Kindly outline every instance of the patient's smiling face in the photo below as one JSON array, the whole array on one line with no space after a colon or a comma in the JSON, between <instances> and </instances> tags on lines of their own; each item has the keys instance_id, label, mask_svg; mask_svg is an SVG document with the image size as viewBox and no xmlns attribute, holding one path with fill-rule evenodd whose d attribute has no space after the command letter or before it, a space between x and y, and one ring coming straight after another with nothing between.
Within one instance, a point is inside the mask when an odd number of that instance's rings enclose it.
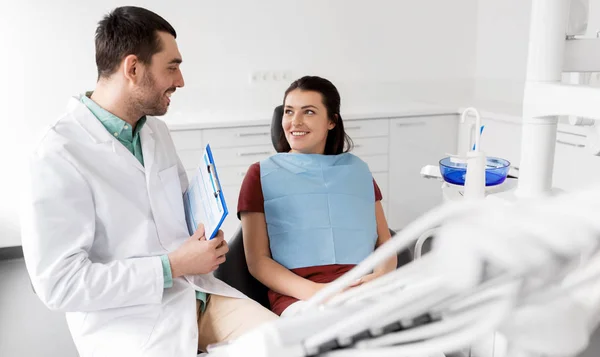
<instances>
[{"instance_id":1,"label":"patient's smiling face","mask_svg":"<svg viewBox=\"0 0 600 357\"><path fill-rule=\"evenodd\" d=\"M324 154L327 137L329 130L333 129L336 125L330 119L321 94L314 91L304 91L299 89L295 89L288 93L285 99L284 108L284 113L282 119L282 125L286 139L291 148L291 152L309 154Z\"/></svg>"}]
</instances>

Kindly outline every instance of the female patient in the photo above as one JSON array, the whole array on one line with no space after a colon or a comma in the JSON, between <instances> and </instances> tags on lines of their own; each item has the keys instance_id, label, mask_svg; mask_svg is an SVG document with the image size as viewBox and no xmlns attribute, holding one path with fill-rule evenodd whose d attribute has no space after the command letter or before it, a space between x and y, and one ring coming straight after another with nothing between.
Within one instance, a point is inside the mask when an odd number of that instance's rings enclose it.
<instances>
[{"instance_id":1,"label":"female patient","mask_svg":"<svg viewBox=\"0 0 600 357\"><path fill-rule=\"evenodd\" d=\"M245 176L238 201L238 215L241 219L246 257L250 274L269 288L269 299L272 311L282 316L299 307L299 302L307 300L326 285L345 273L369 255L376 248L391 238L381 203L382 196L366 163L350 153L351 143L345 132L340 114L340 96L335 86L326 79L306 76L292 83L285 93L282 123L283 131L278 144L278 154L252 165ZM359 285L395 269L397 261L394 257L354 284Z\"/></svg>"}]
</instances>

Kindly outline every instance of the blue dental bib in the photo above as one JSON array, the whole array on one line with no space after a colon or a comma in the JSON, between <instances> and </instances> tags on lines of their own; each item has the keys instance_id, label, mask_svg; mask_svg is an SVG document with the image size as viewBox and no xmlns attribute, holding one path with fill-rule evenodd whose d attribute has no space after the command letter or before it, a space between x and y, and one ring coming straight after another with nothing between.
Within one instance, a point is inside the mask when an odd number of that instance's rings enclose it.
<instances>
[{"instance_id":1,"label":"blue dental bib","mask_svg":"<svg viewBox=\"0 0 600 357\"><path fill-rule=\"evenodd\" d=\"M375 197L372 175L367 164L353 154L327 155L287 153L280 153L260 162L260 170L266 220L272 258L289 269L313 266L337 264L358 264L374 250L377 237L377 230L375 214Z\"/></svg>"}]
</instances>

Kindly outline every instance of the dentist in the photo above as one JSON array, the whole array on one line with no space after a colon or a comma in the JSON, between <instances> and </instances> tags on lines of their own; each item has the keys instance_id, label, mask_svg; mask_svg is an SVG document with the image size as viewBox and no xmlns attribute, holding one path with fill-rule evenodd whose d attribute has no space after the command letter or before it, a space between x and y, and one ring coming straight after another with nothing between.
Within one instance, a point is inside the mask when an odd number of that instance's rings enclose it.
<instances>
[{"instance_id":1,"label":"dentist","mask_svg":"<svg viewBox=\"0 0 600 357\"><path fill-rule=\"evenodd\" d=\"M207 241L202 226L190 237L186 228L182 195L188 181L166 125L155 117L166 114L173 92L185 85L180 68L182 61L173 27L159 15L140 7L119 7L104 17L98 24L95 39L98 80L94 91L70 99L66 112L46 133L33 152L22 214L22 237L25 260L36 294L51 309L65 312L70 331L80 356L195 356L198 350L206 351L207 345L234 338L277 316L210 274L224 261L228 248L221 232L215 239Z\"/></svg>"}]
</instances>

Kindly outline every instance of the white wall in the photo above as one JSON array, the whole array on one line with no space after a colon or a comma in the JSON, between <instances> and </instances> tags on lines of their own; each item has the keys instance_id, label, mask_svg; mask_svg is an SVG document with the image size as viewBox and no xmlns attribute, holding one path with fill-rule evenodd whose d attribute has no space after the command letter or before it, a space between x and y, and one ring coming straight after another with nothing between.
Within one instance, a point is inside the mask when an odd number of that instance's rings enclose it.
<instances>
[{"instance_id":1,"label":"white wall","mask_svg":"<svg viewBox=\"0 0 600 357\"><path fill-rule=\"evenodd\" d=\"M506 104L510 106L516 106L519 111L523 95L523 86L527 61L528 40L531 8L531 0L478 0L477 26L475 83L474 98L492 106L496 105L501 106Z\"/></svg>"},{"instance_id":2,"label":"white wall","mask_svg":"<svg viewBox=\"0 0 600 357\"><path fill-rule=\"evenodd\" d=\"M291 70L295 77L309 73L327 76L337 83L422 81L443 78L460 78L473 76L476 0L428 0L424 1L392 0L361 1L355 0L272 0L178 1L170 2L148 0L130 2L153 9L171 22L178 32L178 40L185 62L183 68L187 88L174 96L173 109L190 106L181 102L187 99L196 106L209 107L222 104L235 107L253 105L250 99L260 100L264 93L275 94L278 102L287 83L271 86L249 86L248 77L253 70L272 69ZM53 91L43 101L43 108L32 108L27 117L36 117L34 124L45 124L47 114L56 115L62 111L67 96L93 87L95 75L93 35L96 23L104 13L124 2L120 1L85 1L86 5L72 6L68 0L51 1L31 0L27 5L19 5L28 15L26 20L28 29L20 41L36 45L23 49L30 62L26 84ZM44 54L46 64L39 62L39 54Z\"/></svg>"},{"instance_id":3,"label":"white wall","mask_svg":"<svg viewBox=\"0 0 600 357\"><path fill-rule=\"evenodd\" d=\"M525 74L527 62L528 40L532 0L478 0L477 21L476 64L473 100L486 106L488 110L505 109L511 114L521 114ZM590 15L587 32L584 37L596 37L596 33L600 30L600 0L588 0Z\"/></svg>"},{"instance_id":4,"label":"white wall","mask_svg":"<svg viewBox=\"0 0 600 357\"><path fill-rule=\"evenodd\" d=\"M443 80L447 83L473 76L475 60L475 33L477 0L363 0L268 0L178 1L140 0L126 3L146 7L162 15L177 29L180 49L184 58L183 71L187 86L174 96L171 112L192 116L196 111L226 108L230 110L269 110L280 102L283 91L289 83L249 85L249 74L256 70L290 70L293 78L308 74L324 75L339 85L344 101L361 99L356 89L376 88L383 83L424 83ZM96 24L106 12L125 2L115 0L99 1L83 0L74 6L70 0L30 0L25 2L3 1L0 6L0 31L2 50L0 57L1 99L0 161L4 167L0 181L0 242L18 242L17 216L14 210L19 194L11 187L19 183L24 149L29 148L34 140L63 111L68 97L93 88L96 77L93 40Z\"/></svg>"}]
</instances>

